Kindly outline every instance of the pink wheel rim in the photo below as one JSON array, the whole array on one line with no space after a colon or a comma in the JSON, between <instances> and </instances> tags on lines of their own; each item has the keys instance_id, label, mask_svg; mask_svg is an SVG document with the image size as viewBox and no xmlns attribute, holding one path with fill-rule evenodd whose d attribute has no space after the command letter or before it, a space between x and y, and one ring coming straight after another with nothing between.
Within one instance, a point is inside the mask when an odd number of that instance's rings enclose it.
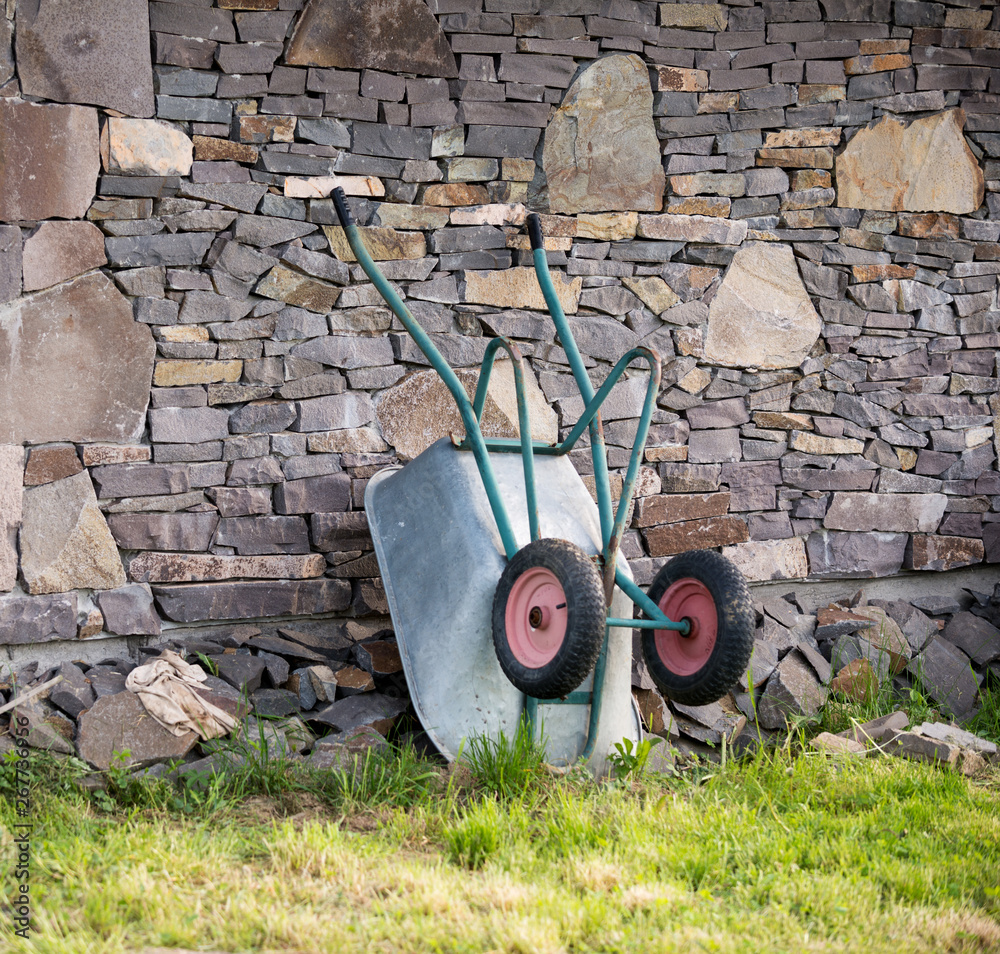
<instances>
[{"instance_id":1,"label":"pink wheel rim","mask_svg":"<svg viewBox=\"0 0 1000 954\"><path fill-rule=\"evenodd\" d=\"M718 631L718 615L714 599L705 584L695 578L683 578L670 585L659 600L659 608L673 621L689 620L691 629L687 637L673 630L655 630L656 650L663 665L672 673L679 676L690 676L697 672L708 662L716 643Z\"/></svg>"},{"instance_id":2,"label":"pink wheel rim","mask_svg":"<svg viewBox=\"0 0 1000 954\"><path fill-rule=\"evenodd\" d=\"M513 584L505 609L505 626L508 645L515 659L526 668L537 669L554 660L565 638L568 621L567 600L562 586L553 571L540 567L534 567L521 574Z\"/></svg>"}]
</instances>

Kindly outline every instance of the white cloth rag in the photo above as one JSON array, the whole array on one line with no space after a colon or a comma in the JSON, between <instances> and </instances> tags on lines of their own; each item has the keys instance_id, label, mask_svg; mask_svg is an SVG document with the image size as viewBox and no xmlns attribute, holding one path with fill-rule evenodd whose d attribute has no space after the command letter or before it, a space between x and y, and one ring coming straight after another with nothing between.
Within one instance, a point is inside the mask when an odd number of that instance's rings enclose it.
<instances>
[{"instance_id":1,"label":"white cloth rag","mask_svg":"<svg viewBox=\"0 0 1000 954\"><path fill-rule=\"evenodd\" d=\"M196 691L207 677L202 669L186 662L175 652L165 650L156 659L133 670L126 679L126 689L137 694L149 714L162 726L178 736L194 730L203 740L227 735L237 724L237 720L226 711L212 704Z\"/></svg>"}]
</instances>

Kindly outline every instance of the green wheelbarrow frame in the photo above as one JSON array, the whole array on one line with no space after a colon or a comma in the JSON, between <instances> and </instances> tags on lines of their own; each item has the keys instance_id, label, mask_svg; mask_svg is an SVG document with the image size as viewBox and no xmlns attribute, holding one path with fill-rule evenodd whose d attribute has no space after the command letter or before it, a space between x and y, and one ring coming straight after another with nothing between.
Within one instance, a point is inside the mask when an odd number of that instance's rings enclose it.
<instances>
[{"instance_id":1,"label":"green wheelbarrow frame","mask_svg":"<svg viewBox=\"0 0 1000 954\"><path fill-rule=\"evenodd\" d=\"M610 607L615 585L644 613L641 619L606 618L604 641L595 666L592 691L574 691L563 698L540 700L525 696L525 715L531 724L536 724L538 704L590 705L588 737L581 759L587 761L593 753L599 721L610 628L672 630L686 636L691 630L687 620L672 621L618 566L618 556L661 379L661 361L655 350L642 346L631 349L618 361L596 394L551 279L538 214L528 214L527 223L537 279L585 406L584 413L562 443L550 444L532 440L526 395L524 360L515 342L504 336L489 341L480 369L478 385L472 402L453 370L368 253L340 186L332 192L334 206L352 251L365 274L417 344L454 398L467 434L457 447L473 453L508 562L519 550L489 457L490 453L521 453L531 542L540 538L534 471L534 455L565 456L572 450L585 431L589 431L602 543L598 562L602 575L606 605ZM649 378L638 427L617 508L613 507L600 408L628 367L639 359L649 366ZM494 361L502 349L513 362L520 439L485 438L480 427Z\"/></svg>"}]
</instances>

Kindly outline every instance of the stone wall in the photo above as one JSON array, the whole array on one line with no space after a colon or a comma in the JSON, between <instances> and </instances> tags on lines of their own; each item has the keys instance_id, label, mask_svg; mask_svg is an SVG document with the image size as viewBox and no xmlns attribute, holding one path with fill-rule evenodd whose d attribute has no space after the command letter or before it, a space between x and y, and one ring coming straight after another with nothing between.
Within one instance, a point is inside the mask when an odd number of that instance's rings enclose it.
<instances>
[{"instance_id":1,"label":"stone wall","mask_svg":"<svg viewBox=\"0 0 1000 954\"><path fill-rule=\"evenodd\" d=\"M216 0L20 0L0 20L0 563L0 645L137 634L213 621L317 615L353 639L384 630L389 622L361 502L367 478L459 425L446 395L351 258L328 198L336 176L347 191L373 253L470 388L490 335L517 338L537 380L532 399L537 437L563 434L582 408L532 275L522 225L527 209L541 210L557 287L596 382L632 344L655 346L666 369L625 552L641 582L667 557L690 547L724 547L752 580L878 577L996 562L1000 553L1000 478L996 466L1000 149L1000 15L989 0L734 0L730 3L656 3L627 0ZM625 466L644 378L638 372L618 387L604 417L613 468ZM491 433L514 434L510 374L499 374L486 412Z\"/></svg>"}]
</instances>

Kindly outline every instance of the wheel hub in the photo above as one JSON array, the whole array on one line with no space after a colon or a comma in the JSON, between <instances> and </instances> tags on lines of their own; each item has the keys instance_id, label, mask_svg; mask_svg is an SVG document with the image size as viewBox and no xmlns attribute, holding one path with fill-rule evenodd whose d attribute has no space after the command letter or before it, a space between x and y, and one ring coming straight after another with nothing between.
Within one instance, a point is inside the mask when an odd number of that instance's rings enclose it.
<instances>
[{"instance_id":1,"label":"wheel hub","mask_svg":"<svg viewBox=\"0 0 1000 954\"><path fill-rule=\"evenodd\" d=\"M566 596L557 576L550 569L535 567L523 573L515 582L508 598L505 616L508 644L517 661L530 668L540 668L554 659L563 643L568 625L568 614Z\"/></svg>"},{"instance_id":2,"label":"wheel hub","mask_svg":"<svg viewBox=\"0 0 1000 954\"><path fill-rule=\"evenodd\" d=\"M655 630L656 650L667 669L679 676L687 676L698 672L708 661L715 647L718 631L718 615L712 595L704 583L692 577L678 579L663 593L658 606L670 620L682 620L688 623L689 629L686 634L673 630Z\"/></svg>"}]
</instances>

